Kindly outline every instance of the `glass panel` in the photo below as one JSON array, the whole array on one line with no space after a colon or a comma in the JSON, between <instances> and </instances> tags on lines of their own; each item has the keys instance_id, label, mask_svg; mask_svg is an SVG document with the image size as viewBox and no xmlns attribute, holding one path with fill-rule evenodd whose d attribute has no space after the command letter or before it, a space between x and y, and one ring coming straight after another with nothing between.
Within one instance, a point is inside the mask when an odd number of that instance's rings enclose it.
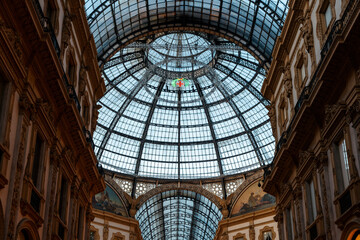
<instances>
[{"instance_id":1,"label":"glass panel","mask_svg":"<svg viewBox=\"0 0 360 240\"><path fill-rule=\"evenodd\" d=\"M176 240L181 239L200 239L209 240L214 238L218 223L222 217L220 210L209 200L203 196L194 192L183 190L171 190L159 194L152 197L143 204L137 212L135 216L139 223L143 239L172 239Z\"/></svg>"}]
</instances>

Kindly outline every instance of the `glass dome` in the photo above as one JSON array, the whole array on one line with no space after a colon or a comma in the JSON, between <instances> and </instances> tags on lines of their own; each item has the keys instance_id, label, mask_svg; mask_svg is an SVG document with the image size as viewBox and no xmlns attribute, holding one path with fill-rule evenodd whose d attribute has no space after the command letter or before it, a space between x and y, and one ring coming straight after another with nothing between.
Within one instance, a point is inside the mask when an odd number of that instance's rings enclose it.
<instances>
[{"instance_id":1,"label":"glass dome","mask_svg":"<svg viewBox=\"0 0 360 240\"><path fill-rule=\"evenodd\" d=\"M274 141L266 108L269 103L260 93L265 71L254 57L240 48L218 46L232 46L225 39L195 32L170 32L155 35L117 52L104 66L103 72L106 88L105 96L98 102L101 106L97 128L94 134L95 150L97 157L105 168L128 175L164 179L194 179L213 178L237 174L253 170L268 164L272 161L274 150Z\"/></svg>"}]
</instances>

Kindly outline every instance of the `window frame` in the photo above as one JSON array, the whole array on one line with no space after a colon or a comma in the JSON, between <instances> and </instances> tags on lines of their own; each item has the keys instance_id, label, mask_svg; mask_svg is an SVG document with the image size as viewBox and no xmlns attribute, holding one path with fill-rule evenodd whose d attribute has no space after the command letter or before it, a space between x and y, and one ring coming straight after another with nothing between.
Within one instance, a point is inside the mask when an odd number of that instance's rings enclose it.
<instances>
[{"instance_id":1,"label":"window frame","mask_svg":"<svg viewBox=\"0 0 360 240\"><path fill-rule=\"evenodd\" d=\"M323 43L324 44L328 34L330 33L332 26L336 19L335 4L335 0L320 0L318 8L316 12L317 18L317 35L319 39L321 48L322 48ZM331 19L329 23L330 24L326 24L325 13L329 6L330 6L331 10Z\"/></svg>"}]
</instances>

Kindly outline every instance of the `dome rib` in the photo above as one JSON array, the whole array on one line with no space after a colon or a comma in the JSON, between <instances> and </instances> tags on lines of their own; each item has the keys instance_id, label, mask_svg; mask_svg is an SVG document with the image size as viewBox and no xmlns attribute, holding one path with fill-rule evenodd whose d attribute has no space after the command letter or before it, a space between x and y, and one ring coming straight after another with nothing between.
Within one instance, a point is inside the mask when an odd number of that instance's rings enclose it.
<instances>
[{"instance_id":1,"label":"dome rib","mask_svg":"<svg viewBox=\"0 0 360 240\"><path fill-rule=\"evenodd\" d=\"M265 163L257 143L253 134L250 128L242 114L240 110L235 103L228 93L228 91L224 88L223 84L217 84L219 85L214 84L215 87L219 90L233 110L237 116L245 130L247 135L250 140L258 159L260 166L263 166ZM217 78L217 76L208 76L211 81L214 77Z\"/></svg>"},{"instance_id":2,"label":"dome rib","mask_svg":"<svg viewBox=\"0 0 360 240\"><path fill-rule=\"evenodd\" d=\"M247 81L238 74L231 70L227 67L221 63L217 63L215 66L215 68L224 73L228 74L228 76L231 76L234 80L238 82L246 89L250 92L265 106L271 105L270 104L270 102L255 88L251 85L251 81ZM255 74L253 78L256 78L257 74Z\"/></svg>"},{"instance_id":3,"label":"dome rib","mask_svg":"<svg viewBox=\"0 0 360 240\"><path fill-rule=\"evenodd\" d=\"M102 155L106 145L115 127L127 108L140 90L149 79L148 78L148 74L146 73L145 72L144 76L137 84L132 90L129 96L121 106L117 112L108 129L102 141L96 156L99 160L100 159Z\"/></svg>"},{"instance_id":4,"label":"dome rib","mask_svg":"<svg viewBox=\"0 0 360 240\"><path fill-rule=\"evenodd\" d=\"M222 165L221 160L218 143L217 142L213 124L205 98L200 86L197 80L195 78L194 82L202 103L206 116L211 133L215 150L217 160L219 169L220 175L223 175L224 174Z\"/></svg>"},{"instance_id":5,"label":"dome rib","mask_svg":"<svg viewBox=\"0 0 360 240\"><path fill-rule=\"evenodd\" d=\"M163 89L163 88L165 85L165 81L163 78L160 82L156 92L150 109L149 114L145 123L145 127L142 135L137 160L136 159L135 175L138 175L141 162L141 159L144 148L146 137L147 136L151 120L159 98Z\"/></svg>"},{"instance_id":6,"label":"dome rib","mask_svg":"<svg viewBox=\"0 0 360 240\"><path fill-rule=\"evenodd\" d=\"M107 168L136 178L140 177L177 180L190 179L222 178L229 175L238 174L263 166L272 156L267 154L266 145L274 143L269 126L266 106L268 102L258 90L264 76L261 71L261 66L254 57L245 51L230 47L214 51L206 46L211 42L227 45L225 39L204 38L201 34L186 32L179 34L173 32L160 35L159 39L151 40L157 44L157 51L139 51L135 48L124 49L113 56L103 73L107 90L104 97L98 102L104 106L100 111L99 118L104 118L99 124L99 131L95 131L97 157ZM185 77L186 85L175 87L173 81ZM168 41L171 52L161 46ZM194 45L197 41L205 43L198 48ZM182 39L181 47L177 46L178 42L177 37ZM151 58L153 63L147 64ZM205 47L209 50L202 51Z\"/></svg>"}]
</instances>

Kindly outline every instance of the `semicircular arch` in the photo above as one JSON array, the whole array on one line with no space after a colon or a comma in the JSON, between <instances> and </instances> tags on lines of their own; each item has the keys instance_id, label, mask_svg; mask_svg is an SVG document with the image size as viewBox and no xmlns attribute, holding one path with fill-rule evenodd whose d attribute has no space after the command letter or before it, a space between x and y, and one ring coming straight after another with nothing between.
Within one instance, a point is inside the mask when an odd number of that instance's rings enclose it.
<instances>
[{"instance_id":1,"label":"semicircular arch","mask_svg":"<svg viewBox=\"0 0 360 240\"><path fill-rule=\"evenodd\" d=\"M141 195L137 198L138 206L139 207L145 203L148 200L154 196L160 194L160 193L172 190L186 190L194 192L199 194L210 200L213 203L220 209L222 209L222 204L223 200L214 194L199 186L191 184L181 184L179 187L177 183L170 183L172 184L167 184L161 185L155 188L154 188L142 195Z\"/></svg>"},{"instance_id":2,"label":"semicircular arch","mask_svg":"<svg viewBox=\"0 0 360 240\"><path fill-rule=\"evenodd\" d=\"M229 197L231 197L231 202L229 207L231 216L233 208L235 206L240 197L247 189L250 186L261 179L263 176L263 172L261 171L259 171L254 174L246 178L242 184L237 188L235 192L230 195Z\"/></svg>"},{"instance_id":3,"label":"semicircular arch","mask_svg":"<svg viewBox=\"0 0 360 240\"><path fill-rule=\"evenodd\" d=\"M25 218L21 220L17 226L16 231L16 235L15 239L18 239L18 236L20 232L24 232L25 233L33 240L40 240L39 233L38 235L37 225L31 220L27 218Z\"/></svg>"}]
</instances>

